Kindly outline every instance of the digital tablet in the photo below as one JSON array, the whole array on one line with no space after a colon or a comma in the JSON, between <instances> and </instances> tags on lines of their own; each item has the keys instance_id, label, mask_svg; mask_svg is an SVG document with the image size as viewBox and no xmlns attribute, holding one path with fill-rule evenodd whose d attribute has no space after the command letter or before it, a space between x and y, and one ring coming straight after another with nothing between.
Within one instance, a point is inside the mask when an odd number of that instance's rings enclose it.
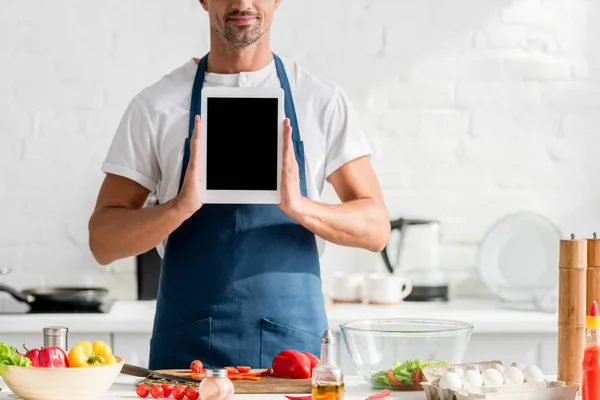
<instances>
[{"instance_id":1,"label":"digital tablet","mask_svg":"<svg viewBox=\"0 0 600 400\"><path fill-rule=\"evenodd\" d=\"M204 204L217 203L250 204L279 204L281 199L280 193L283 150L283 123L285 119L284 92L281 88L204 87L202 91L202 133L200 150L202 163L201 180L201 199Z\"/></svg>"}]
</instances>

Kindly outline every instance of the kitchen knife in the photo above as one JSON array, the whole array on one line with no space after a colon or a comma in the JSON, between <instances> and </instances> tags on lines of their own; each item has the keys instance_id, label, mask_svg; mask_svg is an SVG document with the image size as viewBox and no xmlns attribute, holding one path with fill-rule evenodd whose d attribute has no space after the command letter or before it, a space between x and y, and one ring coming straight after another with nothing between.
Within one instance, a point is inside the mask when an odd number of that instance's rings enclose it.
<instances>
[{"instance_id":1,"label":"kitchen knife","mask_svg":"<svg viewBox=\"0 0 600 400\"><path fill-rule=\"evenodd\" d=\"M121 373L127 375L146 378L149 379L163 379L171 381L183 382L190 383L199 384L200 380L189 377L183 377L175 375L165 374L161 373L157 373L153 371L146 368L141 367L128 364L124 364Z\"/></svg>"}]
</instances>

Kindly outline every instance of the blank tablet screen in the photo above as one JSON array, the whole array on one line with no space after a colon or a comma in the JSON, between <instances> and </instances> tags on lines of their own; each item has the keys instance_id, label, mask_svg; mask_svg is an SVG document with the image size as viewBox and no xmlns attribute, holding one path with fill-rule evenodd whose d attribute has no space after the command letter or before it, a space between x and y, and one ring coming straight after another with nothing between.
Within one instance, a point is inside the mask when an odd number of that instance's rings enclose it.
<instances>
[{"instance_id":1,"label":"blank tablet screen","mask_svg":"<svg viewBox=\"0 0 600 400\"><path fill-rule=\"evenodd\" d=\"M229 98L217 97L207 99L208 115L206 129L207 157L206 186L207 190L263 190L273 191L277 190L278 120L278 98Z\"/></svg>"}]
</instances>

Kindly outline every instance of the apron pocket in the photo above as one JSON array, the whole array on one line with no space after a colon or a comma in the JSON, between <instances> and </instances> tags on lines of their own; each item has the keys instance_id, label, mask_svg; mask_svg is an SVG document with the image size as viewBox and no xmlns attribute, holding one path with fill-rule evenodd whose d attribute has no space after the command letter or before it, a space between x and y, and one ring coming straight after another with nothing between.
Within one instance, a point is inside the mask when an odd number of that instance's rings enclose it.
<instances>
[{"instance_id":1,"label":"apron pocket","mask_svg":"<svg viewBox=\"0 0 600 400\"><path fill-rule=\"evenodd\" d=\"M206 365L210 365L210 347L212 328L212 318L210 317L178 327L159 332L153 335L150 342L150 369L188 369L191 362L195 359L199 359Z\"/></svg>"},{"instance_id":2,"label":"apron pocket","mask_svg":"<svg viewBox=\"0 0 600 400\"><path fill-rule=\"evenodd\" d=\"M266 319L262 319L261 324L261 351L260 368L264 368L271 367L274 357L280 352L287 349L310 352L319 358L320 352L320 343L321 337L289 326L280 324Z\"/></svg>"}]
</instances>

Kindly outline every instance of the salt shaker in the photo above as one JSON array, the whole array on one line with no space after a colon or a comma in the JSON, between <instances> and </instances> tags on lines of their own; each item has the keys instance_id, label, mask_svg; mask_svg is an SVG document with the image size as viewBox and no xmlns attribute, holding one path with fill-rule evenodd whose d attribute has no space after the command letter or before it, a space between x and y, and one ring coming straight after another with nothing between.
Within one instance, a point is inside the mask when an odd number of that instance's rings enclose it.
<instances>
[{"instance_id":1,"label":"salt shaker","mask_svg":"<svg viewBox=\"0 0 600 400\"><path fill-rule=\"evenodd\" d=\"M203 400L232 400L234 393L234 387L232 382L228 377L228 373L226 369L207 369L205 376L202 380L199 387L199 397Z\"/></svg>"},{"instance_id":2,"label":"salt shaker","mask_svg":"<svg viewBox=\"0 0 600 400\"><path fill-rule=\"evenodd\" d=\"M68 345L67 341L68 329L67 327L57 326L51 326L49 327L44 327L43 330L44 337L43 342L43 347L60 347L63 351L68 352Z\"/></svg>"}]
</instances>

